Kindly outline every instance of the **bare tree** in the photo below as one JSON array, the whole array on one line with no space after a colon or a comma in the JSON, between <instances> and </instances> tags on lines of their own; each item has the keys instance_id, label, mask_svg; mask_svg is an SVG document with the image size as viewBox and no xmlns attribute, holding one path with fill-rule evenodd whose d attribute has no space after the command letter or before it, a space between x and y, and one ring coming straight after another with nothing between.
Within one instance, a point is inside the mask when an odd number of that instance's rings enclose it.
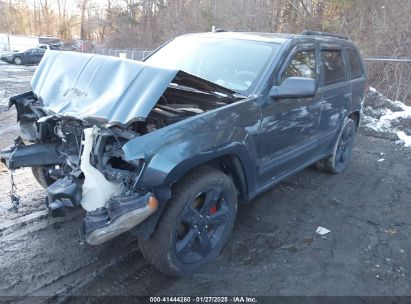
<instances>
[{"instance_id":1,"label":"bare tree","mask_svg":"<svg viewBox=\"0 0 411 304\"><path fill-rule=\"evenodd\" d=\"M69 0L0 0L0 31L9 33L33 35L56 35L64 39L97 40L111 47L124 48L153 48L178 35L190 32L210 31L212 25L230 30L298 33L305 29L329 31L346 35L356 42L364 53L369 55L410 56L411 42L411 26L408 20L411 9L411 1L407 0L223 0L104 0L78 0L74 2ZM370 82L392 98L411 101L411 89L408 85L411 81L411 68L407 64L367 63Z\"/></svg>"}]
</instances>

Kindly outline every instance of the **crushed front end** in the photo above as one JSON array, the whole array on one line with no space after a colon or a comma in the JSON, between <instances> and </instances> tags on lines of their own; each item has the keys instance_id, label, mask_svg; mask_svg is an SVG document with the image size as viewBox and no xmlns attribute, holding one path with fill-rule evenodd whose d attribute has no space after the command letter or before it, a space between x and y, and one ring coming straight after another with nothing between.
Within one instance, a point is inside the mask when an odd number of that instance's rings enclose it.
<instances>
[{"instance_id":1,"label":"crushed front end","mask_svg":"<svg viewBox=\"0 0 411 304\"><path fill-rule=\"evenodd\" d=\"M48 51L35 73L31 83L33 91L12 97L9 106L16 106L20 135L14 146L0 152L0 160L11 170L23 167L41 168L45 175L41 180L46 182L47 192L46 203L52 216L62 216L67 208L82 207L86 212L83 223L82 238L88 244L100 244L130 229L138 227L137 235L149 238L171 193L171 185L141 185L139 182L152 155L139 154L132 159L126 159L123 148L131 140L136 150L139 143L138 138L170 125L224 105L234 100L232 91L205 80L177 70L164 69L122 59L95 55ZM152 150L159 146L158 142L150 142Z\"/></svg>"},{"instance_id":2,"label":"crushed front end","mask_svg":"<svg viewBox=\"0 0 411 304\"><path fill-rule=\"evenodd\" d=\"M81 207L87 211L83 224L83 240L87 243L93 245L102 243L138 225L157 210L158 202L154 194L147 189L138 189L137 184L146 163L142 160L125 162L122 147L129 140L139 136L138 130L132 129L139 124L133 124L128 128L121 128L117 126L99 127L92 123L72 117L51 115L41 106L33 93L27 93L11 98L11 105L15 105L17 109L21 138L15 146L0 152L1 161L11 170L23 167L34 166L42 166L48 169L48 173L55 181L47 187L46 203L52 216L63 216L67 208Z\"/></svg>"}]
</instances>

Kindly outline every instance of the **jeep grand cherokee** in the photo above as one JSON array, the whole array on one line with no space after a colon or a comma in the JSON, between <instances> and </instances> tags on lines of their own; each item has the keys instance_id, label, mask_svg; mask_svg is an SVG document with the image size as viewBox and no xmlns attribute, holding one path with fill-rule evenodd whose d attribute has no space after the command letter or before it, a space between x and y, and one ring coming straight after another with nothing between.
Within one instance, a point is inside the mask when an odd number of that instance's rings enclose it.
<instances>
[{"instance_id":1,"label":"jeep grand cherokee","mask_svg":"<svg viewBox=\"0 0 411 304\"><path fill-rule=\"evenodd\" d=\"M337 174L345 169L350 158L366 88L366 77L363 64L356 46L346 38L321 32L305 32L299 35L220 32L187 35L175 38L157 50L144 63L92 54L47 51L32 80L32 91L10 98L10 106L16 106L21 135L14 146L1 152L0 157L10 170L31 166L36 179L47 189L46 203L53 216L63 215L67 208L80 206L86 210L82 230L83 241L91 245L100 244L130 230L136 233L143 256L163 273L173 276L191 273L217 256L222 249L233 227L238 202L246 202L283 179L313 164L321 169Z\"/></svg>"}]
</instances>

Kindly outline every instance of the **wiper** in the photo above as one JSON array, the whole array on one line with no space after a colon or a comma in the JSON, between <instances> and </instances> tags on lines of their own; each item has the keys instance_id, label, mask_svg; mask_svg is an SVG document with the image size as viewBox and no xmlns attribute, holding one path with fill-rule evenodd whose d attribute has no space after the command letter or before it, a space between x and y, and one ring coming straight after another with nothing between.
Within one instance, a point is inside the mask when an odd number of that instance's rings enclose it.
<instances>
[{"instance_id":1,"label":"wiper","mask_svg":"<svg viewBox=\"0 0 411 304\"><path fill-rule=\"evenodd\" d=\"M247 96L237 92L235 93L233 93L232 96L236 99L243 99L247 97Z\"/></svg>"},{"instance_id":2,"label":"wiper","mask_svg":"<svg viewBox=\"0 0 411 304\"><path fill-rule=\"evenodd\" d=\"M170 83L170 87L171 86L175 88L181 89L193 92L202 93L210 93L209 91L205 91L201 90L186 86L175 83Z\"/></svg>"},{"instance_id":3,"label":"wiper","mask_svg":"<svg viewBox=\"0 0 411 304\"><path fill-rule=\"evenodd\" d=\"M171 86L174 87L185 90L189 91L196 92L204 93L216 96L218 97L236 99L242 99L247 97L237 92L232 94L228 94L220 92L207 90L201 90L194 88L182 85L175 83L170 83Z\"/></svg>"}]
</instances>

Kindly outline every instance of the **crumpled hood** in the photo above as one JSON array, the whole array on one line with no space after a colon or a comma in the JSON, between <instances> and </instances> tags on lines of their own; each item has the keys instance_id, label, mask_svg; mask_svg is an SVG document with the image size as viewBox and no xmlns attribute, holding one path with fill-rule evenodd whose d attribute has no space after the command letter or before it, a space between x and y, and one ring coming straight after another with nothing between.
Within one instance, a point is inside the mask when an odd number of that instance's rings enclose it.
<instances>
[{"instance_id":1,"label":"crumpled hood","mask_svg":"<svg viewBox=\"0 0 411 304\"><path fill-rule=\"evenodd\" d=\"M133 121L144 120L150 112L178 71L150 66L140 62L93 54L86 54L71 52L47 51L36 71L31 81L32 89L42 103L43 107L57 114L82 118L90 118L100 121L115 124L125 125Z\"/></svg>"},{"instance_id":2,"label":"crumpled hood","mask_svg":"<svg viewBox=\"0 0 411 304\"><path fill-rule=\"evenodd\" d=\"M88 118L104 123L126 125L134 121L143 121L148 115L164 92L172 81L177 84L211 92L217 92L228 95L235 92L190 74L181 71L157 67L141 62L93 54L86 54L71 52L47 51L36 71L31 82L33 92L37 95L44 108L55 114L74 117L82 119Z\"/></svg>"}]
</instances>

